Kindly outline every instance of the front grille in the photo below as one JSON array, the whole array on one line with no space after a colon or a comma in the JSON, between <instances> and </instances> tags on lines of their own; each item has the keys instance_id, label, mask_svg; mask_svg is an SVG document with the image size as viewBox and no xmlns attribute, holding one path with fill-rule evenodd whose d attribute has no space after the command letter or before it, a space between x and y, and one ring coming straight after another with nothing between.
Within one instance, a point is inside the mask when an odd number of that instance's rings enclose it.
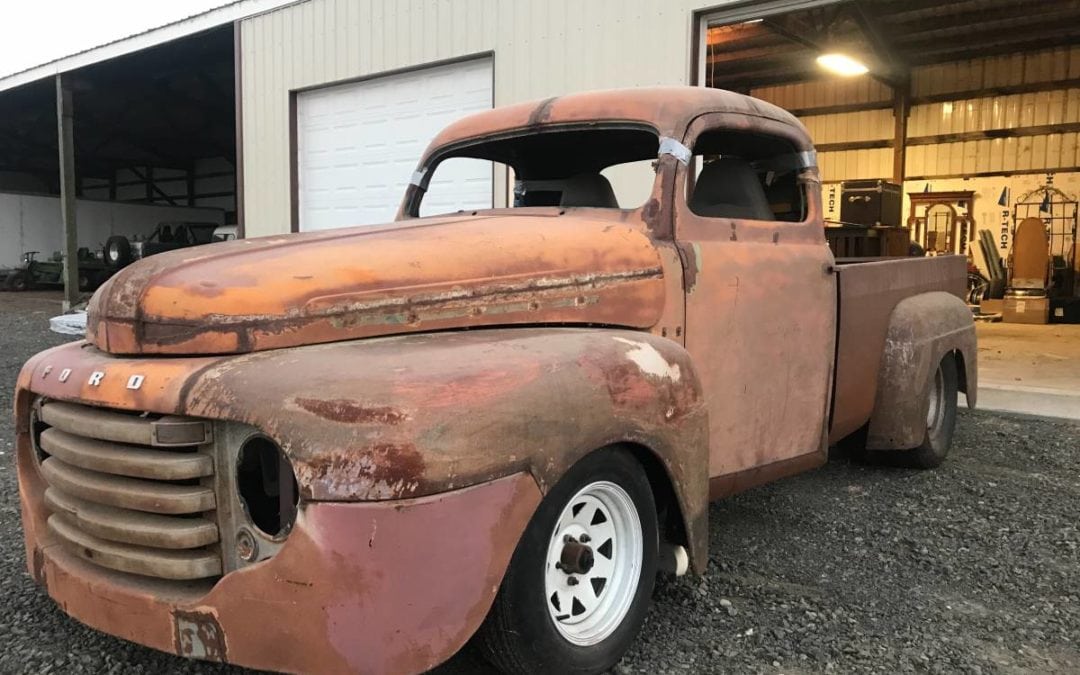
<instances>
[{"instance_id":1,"label":"front grille","mask_svg":"<svg viewBox=\"0 0 1080 675\"><path fill-rule=\"evenodd\" d=\"M45 493L49 530L69 552L96 565L129 573L172 580L196 580L220 576L224 572L216 514L218 506L213 481L212 426L207 422L191 418L133 413L55 401L43 401L36 409L34 435L42 474L48 486Z\"/></svg>"}]
</instances>

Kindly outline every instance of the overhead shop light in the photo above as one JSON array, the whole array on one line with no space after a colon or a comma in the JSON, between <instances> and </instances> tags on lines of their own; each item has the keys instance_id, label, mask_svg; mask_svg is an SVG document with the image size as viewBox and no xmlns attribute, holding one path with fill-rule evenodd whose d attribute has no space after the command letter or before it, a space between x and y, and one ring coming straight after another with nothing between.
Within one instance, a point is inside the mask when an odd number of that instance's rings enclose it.
<instances>
[{"instance_id":1,"label":"overhead shop light","mask_svg":"<svg viewBox=\"0 0 1080 675\"><path fill-rule=\"evenodd\" d=\"M816 57L816 62L825 70L833 74L845 77L849 77L866 74L869 70L867 66L858 60L842 53L826 53Z\"/></svg>"}]
</instances>

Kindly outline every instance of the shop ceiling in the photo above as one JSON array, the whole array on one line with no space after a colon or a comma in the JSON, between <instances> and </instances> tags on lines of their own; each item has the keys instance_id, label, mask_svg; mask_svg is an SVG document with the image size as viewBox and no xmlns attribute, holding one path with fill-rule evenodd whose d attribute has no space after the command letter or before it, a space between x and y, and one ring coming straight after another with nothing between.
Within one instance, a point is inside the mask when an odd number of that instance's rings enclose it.
<instances>
[{"instance_id":1,"label":"shop ceiling","mask_svg":"<svg viewBox=\"0 0 1080 675\"><path fill-rule=\"evenodd\" d=\"M221 156L236 164L233 25L228 25L74 70L63 77L73 93L74 113L75 164L78 178L111 178L120 168L153 167L189 169L196 160ZM50 77L6 91L0 99L0 170L31 174L39 177L58 192L56 78Z\"/></svg>"},{"instance_id":2,"label":"shop ceiling","mask_svg":"<svg viewBox=\"0 0 1080 675\"><path fill-rule=\"evenodd\" d=\"M941 0L855 0L732 25L710 27L707 37L706 81L712 86L749 93L750 88L817 79L826 76L815 62L816 56L831 52L847 53L866 63L874 77L894 86L903 84L914 67L1003 54L1040 50L1080 42L1080 0L962 0L954 3Z\"/></svg>"}]
</instances>

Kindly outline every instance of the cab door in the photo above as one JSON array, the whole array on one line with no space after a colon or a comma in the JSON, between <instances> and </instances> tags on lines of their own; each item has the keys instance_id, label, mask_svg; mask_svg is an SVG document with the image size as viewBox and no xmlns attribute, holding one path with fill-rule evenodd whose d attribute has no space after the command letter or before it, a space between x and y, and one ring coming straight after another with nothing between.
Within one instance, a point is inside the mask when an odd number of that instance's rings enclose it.
<instances>
[{"instance_id":1,"label":"cab door","mask_svg":"<svg viewBox=\"0 0 1080 675\"><path fill-rule=\"evenodd\" d=\"M816 168L803 165L812 155L794 128L771 120L749 129L744 115L713 114L696 119L685 138L694 155L675 180L675 234L686 268L686 347L698 365L709 411L711 493L715 497L822 463L826 452L826 428L835 350L837 294L832 255L824 237L819 180Z\"/></svg>"}]
</instances>

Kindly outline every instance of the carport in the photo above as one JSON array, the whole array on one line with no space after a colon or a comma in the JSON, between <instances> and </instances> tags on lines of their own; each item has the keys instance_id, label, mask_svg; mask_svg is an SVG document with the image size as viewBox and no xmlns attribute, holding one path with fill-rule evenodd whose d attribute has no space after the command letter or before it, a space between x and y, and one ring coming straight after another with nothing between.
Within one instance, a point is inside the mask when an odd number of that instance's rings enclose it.
<instances>
[{"instance_id":1,"label":"carport","mask_svg":"<svg viewBox=\"0 0 1080 675\"><path fill-rule=\"evenodd\" d=\"M39 260L58 250L64 264L65 305L79 301L80 263L89 268L109 236L146 237L159 222L193 221L226 224L239 223L235 48L235 20L256 10L259 3L247 0L0 79L0 232L1 267L16 265L25 251L37 250Z\"/></svg>"}]
</instances>

